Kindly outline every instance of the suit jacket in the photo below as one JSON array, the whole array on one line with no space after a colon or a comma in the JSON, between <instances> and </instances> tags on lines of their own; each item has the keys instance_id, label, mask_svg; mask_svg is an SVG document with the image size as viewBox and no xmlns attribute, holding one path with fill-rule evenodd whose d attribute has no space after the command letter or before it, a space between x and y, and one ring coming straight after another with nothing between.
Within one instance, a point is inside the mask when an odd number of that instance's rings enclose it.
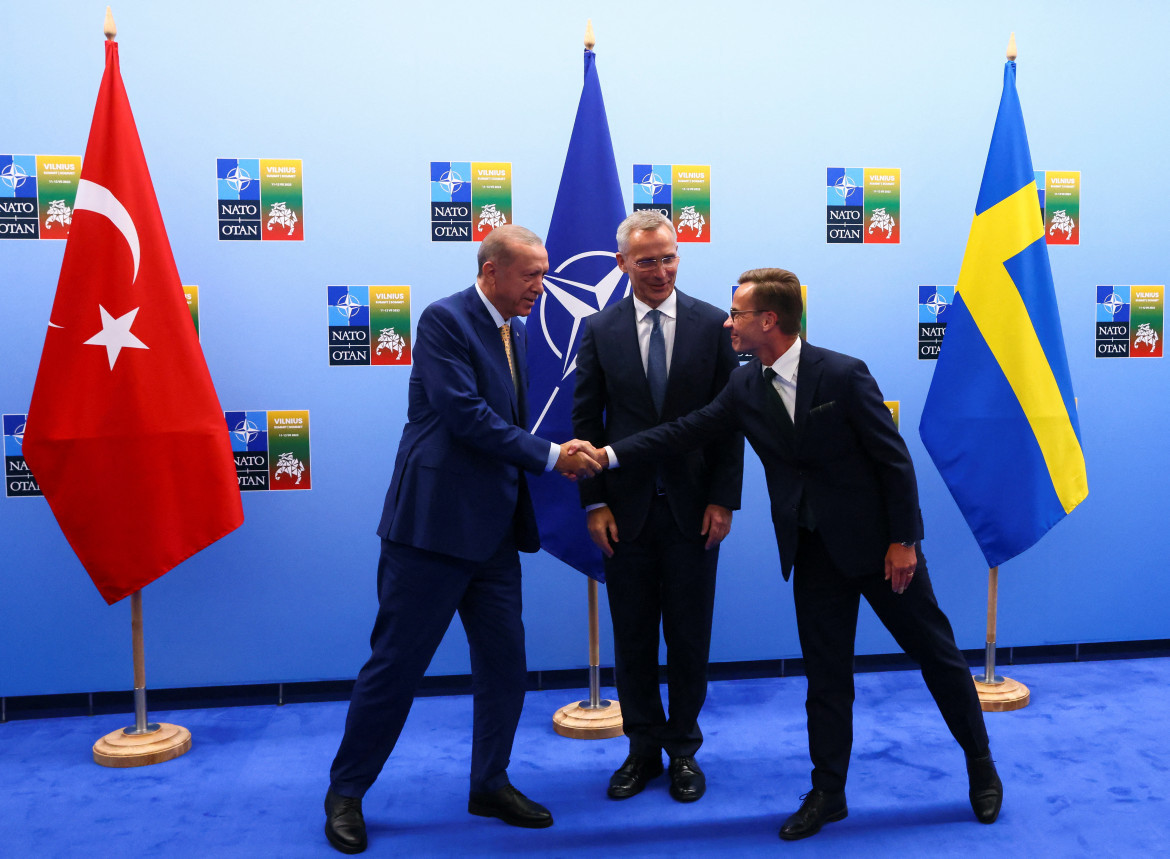
<instances>
[{"instance_id":1,"label":"suit jacket","mask_svg":"<svg viewBox=\"0 0 1170 859\"><path fill-rule=\"evenodd\" d=\"M539 535L523 471L544 472L551 444L527 432L526 328L516 317L510 322L518 385L513 383L499 331L474 286L429 305L419 317L414 344L408 410L378 532L382 538L472 561L482 561L491 556L508 530L513 528L519 550L533 553L539 549Z\"/></svg>"},{"instance_id":2,"label":"suit jacket","mask_svg":"<svg viewBox=\"0 0 1170 859\"><path fill-rule=\"evenodd\" d=\"M724 386L738 362L723 324L727 313L675 290L677 298L674 342L662 417L655 410L639 350L635 309L631 296L587 318L578 355L572 417L575 436L601 447L708 405ZM611 508L622 539L634 539L641 532L656 492L656 478L659 474L671 509L681 531L699 533L705 507L711 503L738 510L742 483L743 436L734 428L729 428L688 451L664 459L660 464L645 462L607 472L579 484L582 504L607 503Z\"/></svg>"},{"instance_id":3,"label":"suit jacket","mask_svg":"<svg viewBox=\"0 0 1170 859\"><path fill-rule=\"evenodd\" d=\"M878 387L862 360L803 343L798 370L793 434L784 431L771 409L759 359L737 368L723 392L708 406L677 421L612 444L621 468L660 457L673 449L698 446L733 427L743 430L764 465L771 504L771 512L784 576L787 580L796 554L799 509L802 496L815 519L815 526L835 564L847 575L857 576L883 572L885 554L891 542L917 541L923 534L914 469L906 445L895 427Z\"/></svg>"}]
</instances>

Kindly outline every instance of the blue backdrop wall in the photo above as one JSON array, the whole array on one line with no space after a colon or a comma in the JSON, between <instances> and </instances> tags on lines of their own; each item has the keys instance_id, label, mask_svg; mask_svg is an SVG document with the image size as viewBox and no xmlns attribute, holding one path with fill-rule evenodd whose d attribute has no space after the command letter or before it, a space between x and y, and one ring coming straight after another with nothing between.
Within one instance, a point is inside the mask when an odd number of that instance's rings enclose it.
<instances>
[{"instance_id":1,"label":"blue backdrop wall","mask_svg":"<svg viewBox=\"0 0 1170 859\"><path fill-rule=\"evenodd\" d=\"M421 4L253 2L170 4L125 0L116 5L123 74L183 282L201 286L201 340L224 409L310 409L313 487L309 492L247 493L245 526L145 589L148 681L155 688L353 677L364 658L375 605L376 522L404 417L408 368L327 366L326 284L410 284L414 312L474 278L474 245L429 241L428 162L440 160L510 161L513 169L514 220L546 233L582 80L581 39L587 15L597 28L599 69L627 205L634 162L712 165L711 243L684 245L680 287L722 307L740 270L769 264L792 268L809 286L809 340L865 358L889 399L901 401L901 426L917 465L934 586L964 648L983 647L987 572L981 555L917 437L917 423L934 364L917 358L918 285L956 281L1000 93L1004 47L1013 29L1020 43L1019 88L1036 168L1082 171L1084 231L1079 247L1052 247L1051 256L1088 461L1090 497L1037 546L1000 570L999 641L1014 646L1170 637L1165 429L1169 412L1165 361L1095 359L1093 340L1096 284L1166 284L1170 267L1159 218L1158 174L1166 156L1168 71L1162 45L1170 10L1147 3L1006 4L726 2L713 13L709 3L542 2ZM63 538L43 499L0 500L0 697L130 687L129 605L105 606ZM0 57L0 154L83 154L101 72L103 3L5 3L6 46ZM748 453L744 508L722 550L712 656L717 661L787 658L799 652L788 586L780 578L759 462ZM26 412L63 252L60 241L0 241L0 413ZM217 242L213 169L218 157L303 158L305 242ZM524 559L529 667L544 670L586 665L586 585L583 577L545 554ZM898 166L902 177L902 241L896 246L825 244L825 168L837 166ZM467 672L466 644L457 623L430 667L435 675ZM894 652L896 646L865 609L858 652ZM612 662L607 612L602 609L603 664Z\"/></svg>"}]
</instances>

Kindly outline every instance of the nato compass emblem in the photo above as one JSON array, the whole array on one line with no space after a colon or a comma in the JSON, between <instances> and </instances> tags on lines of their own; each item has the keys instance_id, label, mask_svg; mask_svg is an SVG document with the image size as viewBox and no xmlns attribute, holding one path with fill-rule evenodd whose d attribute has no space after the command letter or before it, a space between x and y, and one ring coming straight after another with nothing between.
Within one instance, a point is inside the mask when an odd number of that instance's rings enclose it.
<instances>
[{"instance_id":1,"label":"nato compass emblem","mask_svg":"<svg viewBox=\"0 0 1170 859\"><path fill-rule=\"evenodd\" d=\"M546 364L548 371L555 370L545 402L532 404L539 409L532 432L536 433L560 393L564 392L571 398L572 386L566 382L575 370L583 322L586 318L613 303L615 293L622 298L630 289L625 274L617 267L614 252L597 250L583 252L568 258L545 276L543 283L545 291L539 301L536 315L539 331L529 330L530 344L535 337L542 342L531 344L530 351L552 353ZM529 363L535 380L541 369L530 353ZM546 387L533 383L532 388L538 392ZM558 407L569 408L565 403L557 403Z\"/></svg>"},{"instance_id":2,"label":"nato compass emblem","mask_svg":"<svg viewBox=\"0 0 1170 859\"><path fill-rule=\"evenodd\" d=\"M926 360L937 359L943 340L947 323L946 311L955 301L955 286L919 285L919 315L918 358Z\"/></svg>"},{"instance_id":3,"label":"nato compass emblem","mask_svg":"<svg viewBox=\"0 0 1170 859\"><path fill-rule=\"evenodd\" d=\"M40 488L24 460L22 447L25 430L26 415L21 414L4 414L2 418L5 467L5 497L33 497L42 495Z\"/></svg>"}]
</instances>

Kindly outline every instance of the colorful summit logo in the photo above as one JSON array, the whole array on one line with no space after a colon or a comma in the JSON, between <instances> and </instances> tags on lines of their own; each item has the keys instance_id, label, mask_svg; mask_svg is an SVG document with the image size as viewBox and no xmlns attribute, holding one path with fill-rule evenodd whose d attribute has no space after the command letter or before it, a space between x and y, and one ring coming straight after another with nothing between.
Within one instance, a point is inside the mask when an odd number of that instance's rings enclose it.
<instances>
[{"instance_id":1,"label":"colorful summit logo","mask_svg":"<svg viewBox=\"0 0 1170 859\"><path fill-rule=\"evenodd\" d=\"M933 360L937 359L943 340L948 319L947 312L955 299L955 285L919 285L918 359Z\"/></svg>"},{"instance_id":2,"label":"colorful summit logo","mask_svg":"<svg viewBox=\"0 0 1170 859\"><path fill-rule=\"evenodd\" d=\"M633 210L657 210L672 222L678 242L709 242L711 227L711 166L705 165L633 164Z\"/></svg>"},{"instance_id":3,"label":"colorful summit logo","mask_svg":"<svg viewBox=\"0 0 1170 859\"><path fill-rule=\"evenodd\" d=\"M461 162L439 161L430 163L431 241L482 241L493 229L512 222L512 171L510 162Z\"/></svg>"},{"instance_id":4,"label":"colorful summit logo","mask_svg":"<svg viewBox=\"0 0 1170 859\"><path fill-rule=\"evenodd\" d=\"M1163 354L1165 285L1097 285L1096 290L1095 356L1101 358L1121 357L1142 358L1160 358Z\"/></svg>"},{"instance_id":5,"label":"colorful summit logo","mask_svg":"<svg viewBox=\"0 0 1170 859\"><path fill-rule=\"evenodd\" d=\"M218 210L218 234L221 241L304 241L303 168L301 159L218 158L217 163Z\"/></svg>"},{"instance_id":6,"label":"colorful summit logo","mask_svg":"<svg viewBox=\"0 0 1170 859\"><path fill-rule=\"evenodd\" d=\"M0 239L67 239L72 220L81 168L81 156L7 155L0 155Z\"/></svg>"},{"instance_id":7,"label":"colorful summit logo","mask_svg":"<svg viewBox=\"0 0 1170 859\"><path fill-rule=\"evenodd\" d=\"M238 483L241 491L291 490L307 490L311 488L309 421L309 410L286 410L282 411L228 411L224 413L236 466Z\"/></svg>"},{"instance_id":8,"label":"colorful summit logo","mask_svg":"<svg viewBox=\"0 0 1170 859\"><path fill-rule=\"evenodd\" d=\"M1080 238L1080 171L1034 171L1044 225L1047 244L1078 245Z\"/></svg>"},{"instance_id":9,"label":"colorful summit logo","mask_svg":"<svg viewBox=\"0 0 1170 859\"><path fill-rule=\"evenodd\" d=\"M827 176L826 243L853 243L900 244L900 168L851 168L829 167Z\"/></svg>"},{"instance_id":10,"label":"colorful summit logo","mask_svg":"<svg viewBox=\"0 0 1170 859\"><path fill-rule=\"evenodd\" d=\"M197 337L199 337L199 287L196 285L183 285L182 288L191 317L196 331Z\"/></svg>"},{"instance_id":11,"label":"colorful summit logo","mask_svg":"<svg viewBox=\"0 0 1170 859\"><path fill-rule=\"evenodd\" d=\"M333 366L376 365L409 365L411 361L410 286L352 286L332 285L327 287L328 302L329 364Z\"/></svg>"}]
</instances>

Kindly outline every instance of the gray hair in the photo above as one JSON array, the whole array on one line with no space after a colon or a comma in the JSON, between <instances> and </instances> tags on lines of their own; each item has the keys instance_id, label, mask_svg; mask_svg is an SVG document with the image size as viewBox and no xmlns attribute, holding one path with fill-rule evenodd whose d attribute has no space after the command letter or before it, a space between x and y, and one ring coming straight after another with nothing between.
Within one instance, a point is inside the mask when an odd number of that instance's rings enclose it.
<instances>
[{"instance_id":1,"label":"gray hair","mask_svg":"<svg viewBox=\"0 0 1170 859\"><path fill-rule=\"evenodd\" d=\"M647 209L634 212L623 220L619 226L616 235L619 252L623 254L628 252L631 234L636 231L650 231L665 229L674 235L673 223L658 210Z\"/></svg>"},{"instance_id":2,"label":"gray hair","mask_svg":"<svg viewBox=\"0 0 1170 859\"><path fill-rule=\"evenodd\" d=\"M501 267L506 266L513 260L513 245L524 245L543 247L542 239L530 230L515 224L507 224L493 230L482 240L477 254L478 274L482 274L484 264L490 261Z\"/></svg>"}]
</instances>

